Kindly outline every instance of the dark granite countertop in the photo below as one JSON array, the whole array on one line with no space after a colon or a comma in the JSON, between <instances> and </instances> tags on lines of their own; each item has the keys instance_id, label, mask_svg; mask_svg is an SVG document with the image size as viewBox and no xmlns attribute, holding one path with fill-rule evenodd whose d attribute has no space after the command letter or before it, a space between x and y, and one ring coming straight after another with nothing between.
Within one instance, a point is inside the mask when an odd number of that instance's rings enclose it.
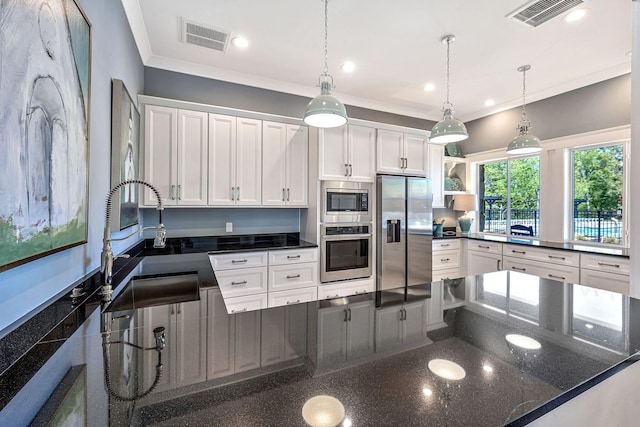
<instances>
[{"instance_id":1,"label":"dark granite countertop","mask_svg":"<svg viewBox=\"0 0 640 427\"><path fill-rule=\"evenodd\" d=\"M512 237L493 235L470 233L468 234L459 234L440 237L434 237L434 240L455 239L465 238L468 239L513 244L539 247L543 248L582 252L583 253L606 255L630 258L630 252L628 248L618 248L610 246L602 246L574 243L561 243L544 241L536 239L530 239L526 237Z\"/></svg>"},{"instance_id":2,"label":"dark granite countertop","mask_svg":"<svg viewBox=\"0 0 640 427\"><path fill-rule=\"evenodd\" d=\"M86 366L87 415L93 425L219 425L304 426L303 407L313 396L328 395L338 400L352 425L424 425L425 410L429 415L429 425L468 426L523 425L637 360L633 356L640 344L640 326L629 321L640 316L640 300L583 286L567 284L510 271L502 271L467 278L333 300L330 304L308 303L231 315L221 310L218 288L203 289L197 301L104 313L92 296L82 303L84 318L77 320L78 327L59 338L51 337L37 345L49 345L56 340L56 350L34 376L8 399L6 389L16 385L2 376L3 402L0 425L29 423L25 416L41 406L72 366ZM133 275L164 274L179 268L207 275L206 253L148 257L136 260L131 268L122 267L116 297ZM437 364L463 372L458 380L438 376ZM165 345L156 347L154 328L165 327ZM157 374L158 354L163 362L158 387L146 395ZM343 343L348 333L352 339L349 353Z\"/></svg>"}]
</instances>

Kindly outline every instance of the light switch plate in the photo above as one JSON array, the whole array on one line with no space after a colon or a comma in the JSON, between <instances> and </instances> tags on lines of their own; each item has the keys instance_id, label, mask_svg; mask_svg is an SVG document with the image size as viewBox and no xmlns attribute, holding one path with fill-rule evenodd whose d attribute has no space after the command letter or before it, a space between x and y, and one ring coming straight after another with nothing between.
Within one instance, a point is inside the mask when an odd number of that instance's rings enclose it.
<instances>
[{"instance_id":1,"label":"light switch plate","mask_svg":"<svg viewBox=\"0 0 640 427\"><path fill-rule=\"evenodd\" d=\"M233 227L232 222L227 222L226 225L226 232L231 232L233 231Z\"/></svg>"}]
</instances>

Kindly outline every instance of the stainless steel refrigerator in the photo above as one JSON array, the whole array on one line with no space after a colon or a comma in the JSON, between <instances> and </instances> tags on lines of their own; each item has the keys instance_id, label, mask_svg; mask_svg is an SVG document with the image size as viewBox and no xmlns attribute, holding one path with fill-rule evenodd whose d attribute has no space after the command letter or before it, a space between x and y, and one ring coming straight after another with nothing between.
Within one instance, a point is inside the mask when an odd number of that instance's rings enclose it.
<instances>
[{"instance_id":1,"label":"stainless steel refrigerator","mask_svg":"<svg viewBox=\"0 0 640 427\"><path fill-rule=\"evenodd\" d=\"M432 193L431 180L426 178L379 175L377 178L376 199L377 217L377 290L387 290L432 282Z\"/></svg>"}]
</instances>

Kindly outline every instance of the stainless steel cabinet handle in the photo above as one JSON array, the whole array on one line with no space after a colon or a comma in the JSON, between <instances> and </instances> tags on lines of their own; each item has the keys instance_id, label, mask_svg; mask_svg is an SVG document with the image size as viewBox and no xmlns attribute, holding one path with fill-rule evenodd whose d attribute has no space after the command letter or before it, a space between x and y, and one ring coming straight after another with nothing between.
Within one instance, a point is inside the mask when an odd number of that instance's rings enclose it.
<instances>
[{"instance_id":1,"label":"stainless steel cabinet handle","mask_svg":"<svg viewBox=\"0 0 640 427\"><path fill-rule=\"evenodd\" d=\"M485 249L490 249L490 246L478 245L478 248Z\"/></svg>"},{"instance_id":2,"label":"stainless steel cabinet handle","mask_svg":"<svg viewBox=\"0 0 640 427\"><path fill-rule=\"evenodd\" d=\"M512 250L512 253L524 254L523 255L527 253L524 251L520 251Z\"/></svg>"},{"instance_id":3,"label":"stainless steel cabinet handle","mask_svg":"<svg viewBox=\"0 0 640 427\"><path fill-rule=\"evenodd\" d=\"M350 308L346 309L348 310L348 321L351 321L351 310Z\"/></svg>"},{"instance_id":4,"label":"stainless steel cabinet handle","mask_svg":"<svg viewBox=\"0 0 640 427\"><path fill-rule=\"evenodd\" d=\"M620 268L620 264L613 264L601 262L598 262L598 265L601 266L605 266L609 267Z\"/></svg>"},{"instance_id":5,"label":"stainless steel cabinet handle","mask_svg":"<svg viewBox=\"0 0 640 427\"><path fill-rule=\"evenodd\" d=\"M501 270L500 266L501 260L498 259L497 262L497 271L500 271Z\"/></svg>"},{"instance_id":6,"label":"stainless steel cabinet handle","mask_svg":"<svg viewBox=\"0 0 640 427\"><path fill-rule=\"evenodd\" d=\"M332 296L330 295L329 295L325 298L327 299L332 298L336 298L341 296L338 294L337 294Z\"/></svg>"},{"instance_id":7,"label":"stainless steel cabinet handle","mask_svg":"<svg viewBox=\"0 0 640 427\"><path fill-rule=\"evenodd\" d=\"M232 201L235 200L235 187L231 187L231 199Z\"/></svg>"},{"instance_id":8,"label":"stainless steel cabinet handle","mask_svg":"<svg viewBox=\"0 0 640 427\"><path fill-rule=\"evenodd\" d=\"M246 306L245 308L234 310L231 311L231 313L233 313L246 312L247 310Z\"/></svg>"},{"instance_id":9,"label":"stainless steel cabinet handle","mask_svg":"<svg viewBox=\"0 0 640 427\"><path fill-rule=\"evenodd\" d=\"M344 311L344 322L347 322L348 320L348 314L347 309L342 310Z\"/></svg>"},{"instance_id":10,"label":"stainless steel cabinet handle","mask_svg":"<svg viewBox=\"0 0 640 427\"><path fill-rule=\"evenodd\" d=\"M559 256L549 255L547 256L551 259L555 259L566 260L566 257L562 256Z\"/></svg>"},{"instance_id":11,"label":"stainless steel cabinet handle","mask_svg":"<svg viewBox=\"0 0 640 427\"><path fill-rule=\"evenodd\" d=\"M441 262L446 262L450 261L450 258L441 258Z\"/></svg>"},{"instance_id":12,"label":"stainless steel cabinet handle","mask_svg":"<svg viewBox=\"0 0 640 427\"><path fill-rule=\"evenodd\" d=\"M290 201L290 188L287 188L287 201Z\"/></svg>"},{"instance_id":13,"label":"stainless steel cabinet handle","mask_svg":"<svg viewBox=\"0 0 640 427\"><path fill-rule=\"evenodd\" d=\"M173 305L171 308L171 315L174 315L175 314L175 310Z\"/></svg>"},{"instance_id":14,"label":"stainless steel cabinet handle","mask_svg":"<svg viewBox=\"0 0 640 427\"><path fill-rule=\"evenodd\" d=\"M448 247L451 245L449 244L442 244L439 246L444 247Z\"/></svg>"},{"instance_id":15,"label":"stainless steel cabinet handle","mask_svg":"<svg viewBox=\"0 0 640 427\"><path fill-rule=\"evenodd\" d=\"M177 308L177 314L181 314L181 305L178 305Z\"/></svg>"},{"instance_id":16,"label":"stainless steel cabinet handle","mask_svg":"<svg viewBox=\"0 0 640 427\"><path fill-rule=\"evenodd\" d=\"M521 268L513 266L510 268L517 271L524 271L522 272L526 271L526 268Z\"/></svg>"},{"instance_id":17,"label":"stainless steel cabinet handle","mask_svg":"<svg viewBox=\"0 0 640 427\"><path fill-rule=\"evenodd\" d=\"M566 278L562 276L552 275L554 274L548 274L549 277L552 278L558 279L565 280Z\"/></svg>"},{"instance_id":18,"label":"stainless steel cabinet handle","mask_svg":"<svg viewBox=\"0 0 640 427\"><path fill-rule=\"evenodd\" d=\"M286 301L286 303L287 305L300 303L300 302L299 298L298 300L292 301Z\"/></svg>"},{"instance_id":19,"label":"stainless steel cabinet handle","mask_svg":"<svg viewBox=\"0 0 640 427\"><path fill-rule=\"evenodd\" d=\"M182 200L182 187L183 186L179 185L177 187L177 196L178 200Z\"/></svg>"},{"instance_id":20,"label":"stainless steel cabinet handle","mask_svg":"<svg viewBox=\"0 0 640 427\"><path fill-rule=\"evenodd\" d=\"M282 188L282 200L284 203L285 199L285 188Z\"/></svg>"},{"instance_id":21,"label":"stainless steel cabinet handle","mask_svg":"<svg viewBox=\"0 0 640 427\"><path fill-rule=\"evenodd\" d=\"M288 255L287 258L288 259L300 259L301 256L300 255L296 255L292 256Z\"/></svg>"},{"instance_id":22,"label":"stainless steel cabinet handle","mask_svg":"<svg viewBox=\"0 0 640 427\"><path fill-rule=\"evenodd\" d=\"M239 201L240 199L240 187L236 187L236 201Z\"/></svg>"},{"instance_id":23,"label":"stainless steel cabinet handle","mask_svg":"<svg viewBox=\"0 0 640 427\"><path fill-rule=\"evenodd\" d=\"M238 282L233 281L232 280L231 285L242 285L247 284L247 280L245 280Z\"/></svg>"},{"instance_id":24,"label":"stainless steel cabinet handle","mask_svg":"<svg viewBox=\"0 0 640 427\"><path fill-rule=\"evenodd\" d=\"M295 274L297 275L290 275L286 276L287 279L291 279L300 278L300 274Z\"/></svg>"},{"instance_id":25,"label":"stainless steel cabinet handle","mask_svg":"<svg viewBox=\"0 0 640 427\"><path fill-rule=\"evenodd\" d=\"M176 198L175 194L175 190L176 186L175 185L171 185L170 190L170 198L171 200L175 200Z\"/></svg>"},{"instance_id":26,"label":"stainless steel cabinet handle","mask_svg":"<svg viewBox=\"0 0 640 427\"><path fill-rule=\"evenodd\" d=\"M247 259L243 259L241 260L231 260L232 264L245 263L249 261Z\"/></svg>"},{"instance_id":27,"label":"stainless steel cabinet handle","mask_svg":"<svg viewBox=\"0 0 640 427\"><path fill-rule=\"evenodd\" d=\"M365 294L369 292L366 290L362 290L364 291L355 291L355 295Z\"/></svg>"},{"instance_id":28,"label":"stainless steel cabinet handle","mask_svg":"<svg viewBox=\"0 0 640 427\"><path fill-rule=\"evenodd\" d=\"M352 164L349 164L349 175L351 178L352 174L352 168L353 170Z\"/></svg>"},{"instance_id":29,"label":"stainless steel cabinet handle","mask_svg":"<svg viewBox=\"0 0 640 427\"><path fill-rule=\"evenodd\" d=\"M348 164L343 165L345 166L345 175L344 175L345 177L348 176Z\"/></svg>"}]
</instances>

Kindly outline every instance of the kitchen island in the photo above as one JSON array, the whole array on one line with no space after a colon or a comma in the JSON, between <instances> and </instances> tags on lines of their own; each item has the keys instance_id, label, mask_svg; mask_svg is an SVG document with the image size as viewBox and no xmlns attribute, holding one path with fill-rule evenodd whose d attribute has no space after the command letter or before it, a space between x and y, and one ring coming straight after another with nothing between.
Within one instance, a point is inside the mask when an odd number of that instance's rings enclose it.
<instances>
[{"instance_id":1,"label":"kitchen island","mask_svg":"<svg viewBox=\"0 0 640 427\"><path fill-rule=\"evenodd\" d=\"M555 407L559 402L594 385L614 371L637 350L638 328L628 320L640 314L640 301L619 294L513 272L504 271L391 291L228 315L214 280L200 277L201 288L192 300L157 306L140 299L127 309L98 307L78 322L79 326L4 407L0 417L1 425L29 425L28 409L63 384L70 368L76 366L89 425L230 425L303 426L314 416L327 420L338 416L339 425L454 425L497 426L506 424L523 425ZM160 255L167 262L145 264L145 257L125 276L115 295L115 301L134 276L153 277L159 265L165 278L172 266L201 276L211 274L206 254ZM327 403L319 413L304 405L319 396ZM45 407L40 415L46 418L53 409ZM97 305L90 297L84 304Z\"/></svg>"}]
</instances>

